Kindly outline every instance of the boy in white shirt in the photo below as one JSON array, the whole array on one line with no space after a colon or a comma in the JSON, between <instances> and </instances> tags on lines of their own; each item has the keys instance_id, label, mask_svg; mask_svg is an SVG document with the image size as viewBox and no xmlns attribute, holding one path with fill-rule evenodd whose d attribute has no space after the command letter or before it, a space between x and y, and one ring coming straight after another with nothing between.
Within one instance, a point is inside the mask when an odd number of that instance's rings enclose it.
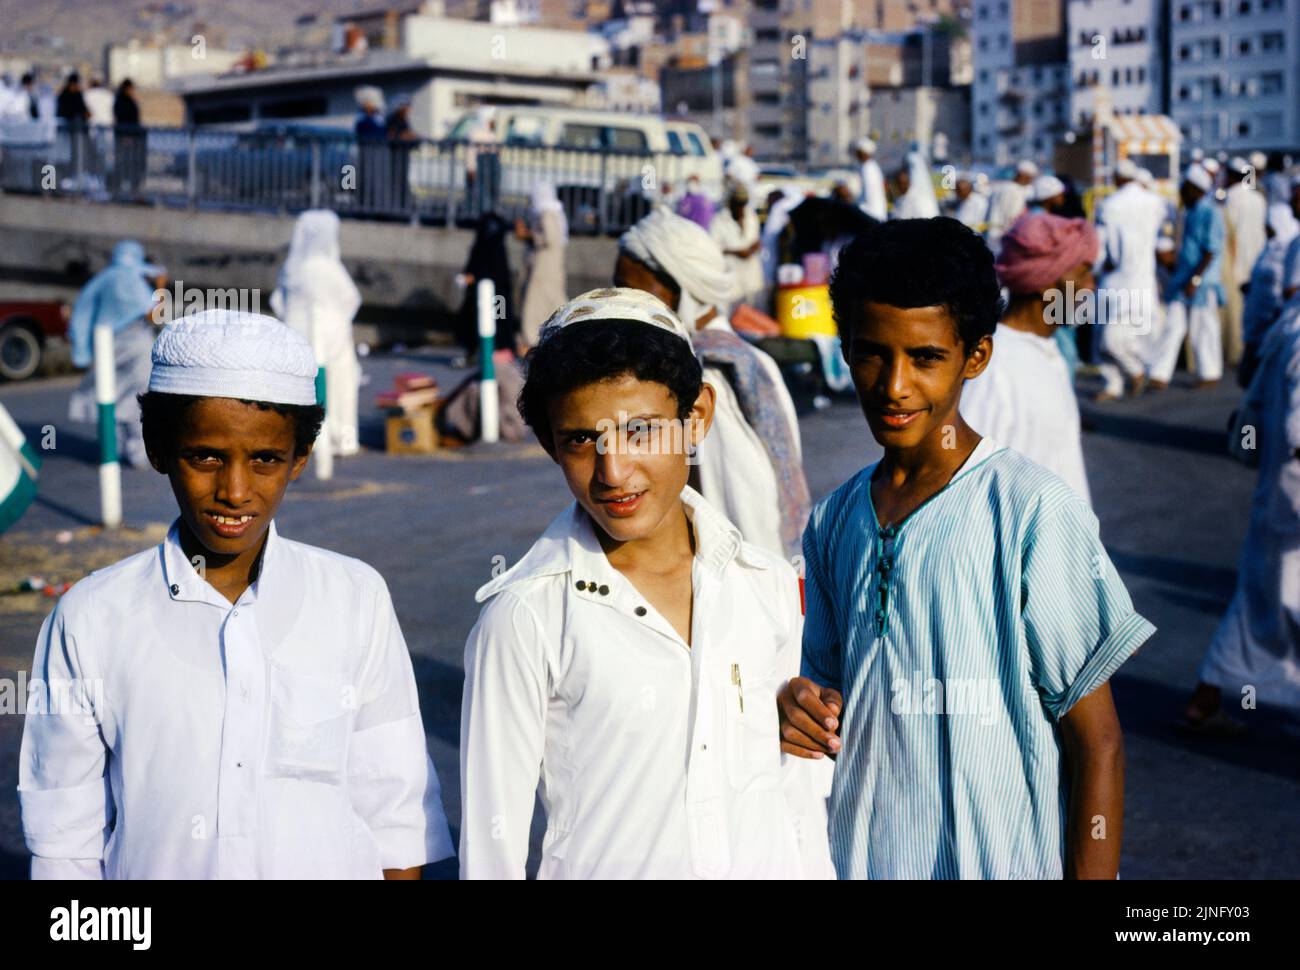
<instances>
[{"instance_id":1,"label":"boy in white shirt","mask_svg":"<svg viewBox=\"0 0 1300 970\"><path fill-rule=\"evenodd\" d=\"M621 288L587 292L555 312L531 355L519 409L566 479L576 501L557 517L521 561L478 591L486 604L467 644L461 739L462 798L461 871L466 878L523 878L535 795L539 792L548 818L539 878L778 878L831 877L823 804L812 789L824 764L782 763L775 694L798 671L802 617L798 577L780 557L745 542L732 524L688 486L689 457L709 429L715 400L681 322L660 300L641 291Z\"/></svg>"},{"instance_id":2,"label":"boy in white shirt","mask_svg":"<svg viewBox=\"0 0 1300 970\"><path fill-rule=\"evenodd\" d=\"M384 580L365 563L278 536L272 521L289 483L302 472L324 415L315 398L316 359L308 342L279 321L261 315L213 310L171 322L154 345L149 390L140 399L149 462L169 478L181 513L162 544L97 572L75 585L46 620L36 646L32 711L27 716L21 750L19 793L33 878L420 878L422 866L453 854L436 774L428 756L412 667Z\"/></svg>"}]
</instances>

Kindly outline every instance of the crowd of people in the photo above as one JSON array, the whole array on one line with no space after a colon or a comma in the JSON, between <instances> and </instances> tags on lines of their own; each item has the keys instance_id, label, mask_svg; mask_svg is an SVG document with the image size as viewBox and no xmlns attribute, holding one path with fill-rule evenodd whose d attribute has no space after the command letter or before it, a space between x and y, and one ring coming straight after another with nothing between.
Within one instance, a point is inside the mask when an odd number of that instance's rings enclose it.
<instances>
[{"instance_id":1,"label":"crowd of people","mask_svg":"<svg viewBox=\"0 0 1300 970\"><path fill-rule=\"evenodd\" d=\"M863 141L859 193L836 201L866 217L862 230L826 240L837 335L868 430L885 454L814 505L805 476L798 417L778 364L730 324L735 306L769 299L780 264L772 250L805 196L773 192L760 220L745 162L735 163L721 210L694 185L675 204L661 203L620 236L608 286L567 299L565 210L551 186L539 186L515 232L530 254L518 312L505 255L506 219L484 212L465 271L461 337L472 352L473 283L490 277L504 300L495 345L517 375L508 402L554 462L573 498L522 559L477 591L482 613L467 639L461 719L461 874L469 878L523 877L537 793L547 817L540 875L549 878L1116 878L1123 831L1122 739L1108 680L1156 630L1135 608L1099 537L1080 440L1075 330L1092 323L1107 398L1167 385L1186 340L1198 384L1218 380L1236 348L1249 383L1239 422L1257 434L1260 475L1236 595L1209 650L1181 725L1200 734L1238 732L1223 697L1248 685L1262 702L1300 709L1300 177L1256 179L1253 162L1196 158L1181 175L1177 212L1135 165L1121 164L1094 221L1072 211L1069 185L1026 162L986 193L972 174L958 178L944 217L924 153L912 151L889 187ZM356 362L348 331L360 297L340 259L337 216L309 211L299 218L268 317L214 310L170 322L152 346L146 381L138 347L118 367L137 397L144 460L171 479L179 514L163 544L76 584L43 625L34 662L48 682L103 683L93 722L55 710L26 720L19 773L24 828L36 876L291 876L408 878L453 852L437 777L427 756L411 662L384 581L367 565L277 536L272 519L314 445L356 451ZM157 269L127 244L77 303L73 339L84 364L92 324L134 325ZM194 839L191 818L214 819L216 838ZM332 375L323 412L314 386L320 366Z\"/></svg>"}]
</instances>

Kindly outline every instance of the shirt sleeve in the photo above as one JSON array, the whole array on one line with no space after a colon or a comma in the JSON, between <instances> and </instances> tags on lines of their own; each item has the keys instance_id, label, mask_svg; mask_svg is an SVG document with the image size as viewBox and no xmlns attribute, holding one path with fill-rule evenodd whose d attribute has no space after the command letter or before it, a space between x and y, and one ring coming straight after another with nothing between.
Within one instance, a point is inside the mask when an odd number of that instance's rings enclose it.
<instances>
[{"instance_id":1,"label":"shirt sleeve","mask_svg":"<svg viewBox=\"0 0 1300 970\"><path fill-rule=\"evenodd\" d=\"M31 878L102 878L102 859L114 816L106 769L108 754L98 725L102 715L95 702L103 703L101 681L83 668L78 637L68 627L65 601L45 620L38 638L20 752L18 788L25 842L33 856Z\"/></svg>"},{"instance_id":2,"label":"shirt sleeve","mask_svg":"<svg viewBox=\"0 0 1300 970\"><path fill-rule=\"evenodd\" d=\"M1155 632L1154 626L1134 611L1130 597L1101 543L1097 518L1072 491L1046 510L1041 507L1026 536L1022 564L1022 617L1029 656L1031 678L1048 712L1059 721L1077 702L1107 681L1117 668Z\"/></svg>"},{"instance_id":3,"label":"shirt sleeve","mask_svg":"<svg viewBox=\"0 0 1300 970\"><path fill-rule=\"evenodd\" d=\"M545 629L527 604L508 589L498 594L485 608L467 641L461 723L462 821L460 843L461 877L467 879L522 879L525 875L535 796L541 772L549 691L545 655L548 639Z\"/></svg>"},{"instance_id":4,"label":"shirt sleeve","mask_svg":"<svg viewBox=\"0 0 1300 970\"><path fill-rule=\"evenodd\" d=\"M412 664L387 588L381 584L375 601L372 639L357 683L357 713L347 761L351 803L377 841L382 869L405 869L432 863L455 854L441 799L440 784L427 747Z\"/></svg>"},{"instance_id":5,"label":"shirt sleeve","mask_svg":"<svg viewBox=\"0 0 1300 970\"><path fill-rule=\"evenodd\" d=\"M842 692L842 644L831 602L832 592L821 556L821 547L814 523L811 519L803 537L805 575L804 582L804 615L802 657L802 675L825 687L829 687Z\"/></svg>"}]
</instances>

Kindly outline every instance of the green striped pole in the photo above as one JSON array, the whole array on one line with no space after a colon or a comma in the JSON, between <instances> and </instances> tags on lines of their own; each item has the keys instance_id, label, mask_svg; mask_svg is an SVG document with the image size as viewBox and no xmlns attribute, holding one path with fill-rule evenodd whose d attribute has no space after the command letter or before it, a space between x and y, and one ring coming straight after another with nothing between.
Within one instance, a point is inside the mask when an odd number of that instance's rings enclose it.
<instances>
[{"instance_id":1,"label":"green striped pole","mask_svg":"<svg viewBox=\"0 0 1300 970\"><path fill-rule=\"evenodd\" d=\"M29 506L36 494L40 459L4 406L0 403L0 533L4 532L18 520Z\"/></svg>"},{"instance_id":2,"label":"green striped pole","mask_svg":"<svg viewBox=\"0 0 1300 970\"><path fill-rule=\"evenodd\" d=\"M326 421L323 425L312 452L314 458L313 465L315 477L319 480L328 480L332 478L333 470L333 456L330 438L327 413ZM316 402L323 408L327 408L327 368L319 364L316 379Z\"/></svg>"},{"instance_id":3,"label":"green striped pole","mask_svg":"<svg viewBox=\"0 0 1300 970\"><path fill-rule=\"evenodd\" d=\"M495 316L495 287L492 279L480 279L477 284L477 319L480 342L481 375L480 386L480 416L481 440L488 444L499 440L499 405L494 363L496 321Z\"/></svg>"},{"instance_id":4,"label":"green striped pole","mask_svg":"<svg viewBox=\"0 0 1300 970\"><path fill-rule=\"evenodd\" d=\"M105 528L114 529L120 526L122 521L122 507L120 465L117 452L114 332L109 325L97 325L94 330L93 355L100 449L100 484L101 518Z\"/></svg>"}]
</instances>

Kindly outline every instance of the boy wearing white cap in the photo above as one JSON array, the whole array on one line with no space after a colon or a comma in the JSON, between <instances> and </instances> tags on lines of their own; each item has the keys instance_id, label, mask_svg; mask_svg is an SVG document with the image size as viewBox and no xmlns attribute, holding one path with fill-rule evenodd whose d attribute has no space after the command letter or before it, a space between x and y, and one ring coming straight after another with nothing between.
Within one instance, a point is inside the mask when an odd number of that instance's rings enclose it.
<instances>
[{"instance_id":1,"label":"boy wearing white cap","mask_svg":"<svg viewBox=\"0 0 1300 970\"><path fill-rule=\"evenodd\" d=\"M1179 194L1186 211L1181 247L1165 293L1167 304L1166 317L1158 344L1154 349L1149 386L1154 389L1166 388L1171 377L1185 336L1191 341L1199 387L1213 386L1222 375L1223 359L1218 307L1224 302L1221 280L1225 233L1224 217L1213 197L1214 178L1202 164L1192 164L1185 172Z\"/></svg>"},{"instance_id":2,"label":"boy wearing white cap","mask_svg":"<svg viewBox=\"0 0 1300 970\"><path fill-rule=\"evenodd\" d=\"M181 513L160 545L92 574L65 594L40 631L33 668L42 683L23 728L19 792L33 878L420 878L420 867L453 854L436 774L428 757L411 663L384 580L360 562L278 536L273 520L287 487L302 472L323 417L315 392L316 361L308 341L277 320L254 314L212 310L169 323L153 346L150 388L140 399L149 462L169 479Z\"/></svg>"},{"instance_id":3,"label":"boy wearing white cap","mask_svg":"<svg viewBox=\"0 0 1300 970\"><path fill-rule=\"evenodd\" d=\"M529 356L520 412L564 476L574 499L519 562L477 592L483 611L467 642L461 733L462 820L460 861L464 878L524 878L535 795L540 794L547 820L538 879L736 879L832 877L824 808L813 787L830 763L782 762L775 702L778 689L798 672L803 615L797 574L782 558L747 542L723 514L687 485L690 457L711 426L715 401L683 324L661 300L641 290L614 288L587 292L555 312Z\"/></svg>"}]
</instances>

